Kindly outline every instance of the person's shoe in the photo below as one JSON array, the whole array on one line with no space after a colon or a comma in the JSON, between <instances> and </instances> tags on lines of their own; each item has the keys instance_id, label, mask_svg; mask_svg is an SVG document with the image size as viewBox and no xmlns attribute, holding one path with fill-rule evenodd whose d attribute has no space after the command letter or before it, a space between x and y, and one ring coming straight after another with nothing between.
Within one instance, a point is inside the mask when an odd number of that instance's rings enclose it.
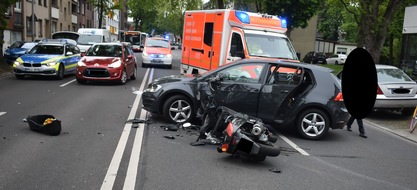
<instances>
[{"instance_id":1,"label":"person's shoe","mask_svg":"<svg viewBox=\"0 0 417 190\"><path fill-rule=\"evenodd\" d=\"M361 133L360 132L359 136L364 138L368 138L367 137L365 134Z\"/></svg>"},{"instance_id":2,"label":"person's shoe","mask_svg":"<svg viewBox=\"0 0 417 190\"><path fill-rule=\"evenodd\" d=\"M352 131L350 127L347 127L347 131Z\"/></svg>"}]
</instances>

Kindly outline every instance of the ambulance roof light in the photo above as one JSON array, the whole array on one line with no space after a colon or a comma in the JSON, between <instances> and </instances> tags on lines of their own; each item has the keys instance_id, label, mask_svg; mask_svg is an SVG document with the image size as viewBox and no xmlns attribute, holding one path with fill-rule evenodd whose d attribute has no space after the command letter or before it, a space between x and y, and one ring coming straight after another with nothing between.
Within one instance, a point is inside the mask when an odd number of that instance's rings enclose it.
<instances>
[{"instance_id":1,"label":"ambulance roof light","mask_svg":"<svg viewBox=\"0 0 417 190\"><path fill-rule=\"evenodd\" d=\"M245 12L241 11L236 11L235 14L238 19L243 23L248 24L250 24L250 19L249 15Z\"/></svg>"},{"instance_id":2,"label":"ambulance roof light","mask_svg":"<svg viewBox=\"0 0 417 190\"><path fill-rule=\"evenodd\" d=\"M281 27L283 28L287 28L287 22L285 18L279 17L281 21Z\"/></svg>"}]
</instances>

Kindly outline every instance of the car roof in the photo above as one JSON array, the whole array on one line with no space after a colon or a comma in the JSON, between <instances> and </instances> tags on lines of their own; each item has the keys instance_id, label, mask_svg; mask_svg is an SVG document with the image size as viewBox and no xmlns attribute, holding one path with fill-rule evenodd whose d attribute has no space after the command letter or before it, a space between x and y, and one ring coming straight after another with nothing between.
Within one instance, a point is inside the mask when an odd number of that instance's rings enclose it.
<instances>
[{"instance_id":1,"label":"car roof","mask_svg":"<svg viewBox=\"0 0 417 190\"><path fill-rule=\"evenodd\" d=\"M94 45L120 45L120 46L124 44L125 43L117 42L103 42L99 43L95 43Z\"/></svg>"},{"instance_id":2,"label":"car roof","mask_svg":"<svg viewBox=\"0 0 417 190\"><path fill-rule=\"evenodd\" d=\"M291 66L296 66L306 68L312 70L319 70L328 72L332 72L333 70L333 69L317 65L313 64L309 64L301 62L292 62L274 59L264 58L244 58L246 59L241 59L234 62L235 63L247 62L250 63L256 62L267 63L273 63L286 65Z\"/></svg>"},{"instance_id":3,"label":"car roof","mask_svg":"<svg viewBox=\"0 0 417 190\"><path fill-rule=\"evenodd\" d=\"M376 64L375 63L375 67L378 69L385 69L383 68L388 69L398 69L400 68L390 65Z\"/></svg>"},{"instance_id":4,"label":"car roof","mask_svg":"<svg viewBox=\"0 0 417 190\"><path fill-rule=\"evenodd\" d=\"M41 39L43 40L39 41L39 44L43 44L60 45L69 44L73 45L77 45L77 42L75 40L69 39L59 38L61 39Z\"/></svg>"}]
</instances>

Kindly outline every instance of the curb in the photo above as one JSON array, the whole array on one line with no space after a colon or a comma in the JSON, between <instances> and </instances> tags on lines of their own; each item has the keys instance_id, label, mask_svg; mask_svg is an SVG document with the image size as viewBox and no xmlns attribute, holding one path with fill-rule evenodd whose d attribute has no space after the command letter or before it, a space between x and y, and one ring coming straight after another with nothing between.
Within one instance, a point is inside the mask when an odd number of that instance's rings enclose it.
<instances>
[{"instance_id":1,"label":"curb","mask_svg":"<svg viewBox=\"0 0 417 190\"><path fill-rule=\"evenodd\" d=\"M381 129L388 132L403 138L413 142L416 143L417 143L417 134L410 133L408 134L413 134L413 137L408 136L400 133L399 132L386 127L384 127L375 123L365 120L363 121L368 124Z\"/></svg>"}]
</instances>

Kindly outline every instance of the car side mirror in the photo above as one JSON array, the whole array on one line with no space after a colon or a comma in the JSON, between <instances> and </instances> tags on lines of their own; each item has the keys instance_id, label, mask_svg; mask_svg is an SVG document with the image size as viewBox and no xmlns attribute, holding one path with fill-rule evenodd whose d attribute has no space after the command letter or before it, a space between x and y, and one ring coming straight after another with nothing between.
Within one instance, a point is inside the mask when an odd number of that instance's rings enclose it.
<instances>
[{"instance_id":1,"label":"car side mirror","mask_svg":"<svg viewBox=\"0 0 417 190\"><path fill-rule=\"evenodd\" d=\"M175 50L175 47L171 47L171 50Z\"/></svg>"}]
</instances>

